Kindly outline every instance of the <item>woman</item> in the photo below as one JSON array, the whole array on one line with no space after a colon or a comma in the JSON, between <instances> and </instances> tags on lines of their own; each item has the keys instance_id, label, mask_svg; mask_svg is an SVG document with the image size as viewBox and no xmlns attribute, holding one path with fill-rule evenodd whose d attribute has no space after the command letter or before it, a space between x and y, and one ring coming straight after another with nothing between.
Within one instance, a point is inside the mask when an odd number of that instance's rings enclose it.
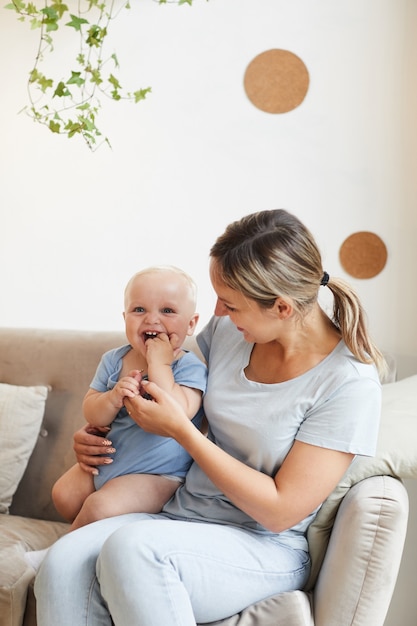
<instances>
[{"instance_id":1,"label":"woman","mask_svg":"<svg viewBox=\"0 0 417 626\"><path fill-rule=\"evenodd\" d=\"M92 624L124 626L192 625L222 619L259 600L279 592L302 588L310 572L306 531L324 499L332 492L355 455L373 455L376 446L381 394L377 368L383 369L383 357L369 339L359 299L343 281L329 277L323 270L320 254L310 233L297 218L283 210L254 213L230 225L211 248L210 277L217 296L215 315L197 339L209 366L209 377L204 406L209 425L208 438L192 426L181 407L153 383L145 384L154 401L138 396L125 402L130 415L145 430L176 439L194 459L185 482L158 515L132 514L97 522L63 538L53 546L37 577L38 626ZM102 462L91 455L106 453L96 437L85 432L78 435L78 459L88 467ZM333 320L324 313L317 301L320 285L329 287L334 297Z\"/></svg>"}]
</instances>

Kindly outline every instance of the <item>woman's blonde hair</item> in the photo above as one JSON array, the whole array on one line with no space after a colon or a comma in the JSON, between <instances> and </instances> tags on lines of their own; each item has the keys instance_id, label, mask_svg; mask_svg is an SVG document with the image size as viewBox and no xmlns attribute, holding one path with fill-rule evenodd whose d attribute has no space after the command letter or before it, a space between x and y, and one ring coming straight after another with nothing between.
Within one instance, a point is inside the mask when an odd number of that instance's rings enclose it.
<instances>
[{"instance_id":1,"label":"woman's blonde hair","mask_svg":"<svg viewBox=\"0 0 417 626\"><path fill-rule=\"evenodd\" d=\"M291 298L297 313L301 320L317 300L320 286L327 286L333 294L333 311L332 322L340 332L345 343L358 360L364 363L374 362L381 376L385 375L386 367L384 357L372 341L368 333L365 313L356 292L343 280L329 276L323 269L320 251L312 235L297 217L282 209L254 213L230 224L211 248L210 255L216 262L216 270L220 279L229 287L256 301L262 307L271 308L278 296Z\"/></svg>"}]
</instances>

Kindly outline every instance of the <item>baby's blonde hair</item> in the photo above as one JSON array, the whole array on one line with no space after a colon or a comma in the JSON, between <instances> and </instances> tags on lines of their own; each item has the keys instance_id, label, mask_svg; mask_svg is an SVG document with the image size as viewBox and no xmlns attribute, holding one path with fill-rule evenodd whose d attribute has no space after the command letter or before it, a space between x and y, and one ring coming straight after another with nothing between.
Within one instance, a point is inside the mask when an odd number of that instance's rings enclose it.
<instances>
[{"instance_id":1,"label":"baby's blonde hair","mask_svg":"<svg viewBox=\"0 0 417 626\"><path fill-rule=\"evenodd\" d=\"M133 282L140 276L155 273L175 273L185 281L189 289L190 295L190 299L195 309L197 302L197 288L196 284L189 274L187 274L184 270L172 265L157 265L153 266L150 266L137 272L131 277L126 286L124 292L125 309L126 307L126 297Z\"/></svg>"}]
</instances>

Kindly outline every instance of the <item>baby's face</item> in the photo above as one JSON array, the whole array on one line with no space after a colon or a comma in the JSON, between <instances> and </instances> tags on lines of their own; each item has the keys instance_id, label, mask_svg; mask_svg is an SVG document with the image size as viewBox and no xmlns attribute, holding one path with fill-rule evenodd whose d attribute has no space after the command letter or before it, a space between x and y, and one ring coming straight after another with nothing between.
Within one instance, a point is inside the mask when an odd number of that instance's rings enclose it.
<instances>
[{"instance_id":1,"label":"baby's face","mask_svg":"<svg viewBox=\"0 0 417 626\"><path fill-rule=\"evenodd\" d=\"M192 335L198 318L194 311L195 305L191 288L186 279L174 272L168 270L151 272L136 276L129 286L125 294L125 308L124 315L126 327L126 334L130 344L144 354L146 342L161 333L165 333L169 336L175 333L178 338L178 347L182 345L186 336Z\"/></svg>"}]
</instances>

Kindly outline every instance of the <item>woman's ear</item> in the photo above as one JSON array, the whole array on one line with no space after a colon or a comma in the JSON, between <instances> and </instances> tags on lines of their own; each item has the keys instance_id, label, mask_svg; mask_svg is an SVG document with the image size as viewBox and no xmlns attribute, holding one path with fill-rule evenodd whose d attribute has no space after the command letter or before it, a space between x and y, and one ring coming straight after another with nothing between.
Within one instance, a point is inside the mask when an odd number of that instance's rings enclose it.
<instances>
[{"instance_id":1,"label":"woman's ear","mask_svg":"<svg viewBox=\"0 0 417 626\"><path fill-rule=\"evenodd\" d=\"M284 320L292 316L293 312L293 308L292 303L280 297L278 297L275 302L274 307L280 319Z\"/></svg>"}]
</instances>

